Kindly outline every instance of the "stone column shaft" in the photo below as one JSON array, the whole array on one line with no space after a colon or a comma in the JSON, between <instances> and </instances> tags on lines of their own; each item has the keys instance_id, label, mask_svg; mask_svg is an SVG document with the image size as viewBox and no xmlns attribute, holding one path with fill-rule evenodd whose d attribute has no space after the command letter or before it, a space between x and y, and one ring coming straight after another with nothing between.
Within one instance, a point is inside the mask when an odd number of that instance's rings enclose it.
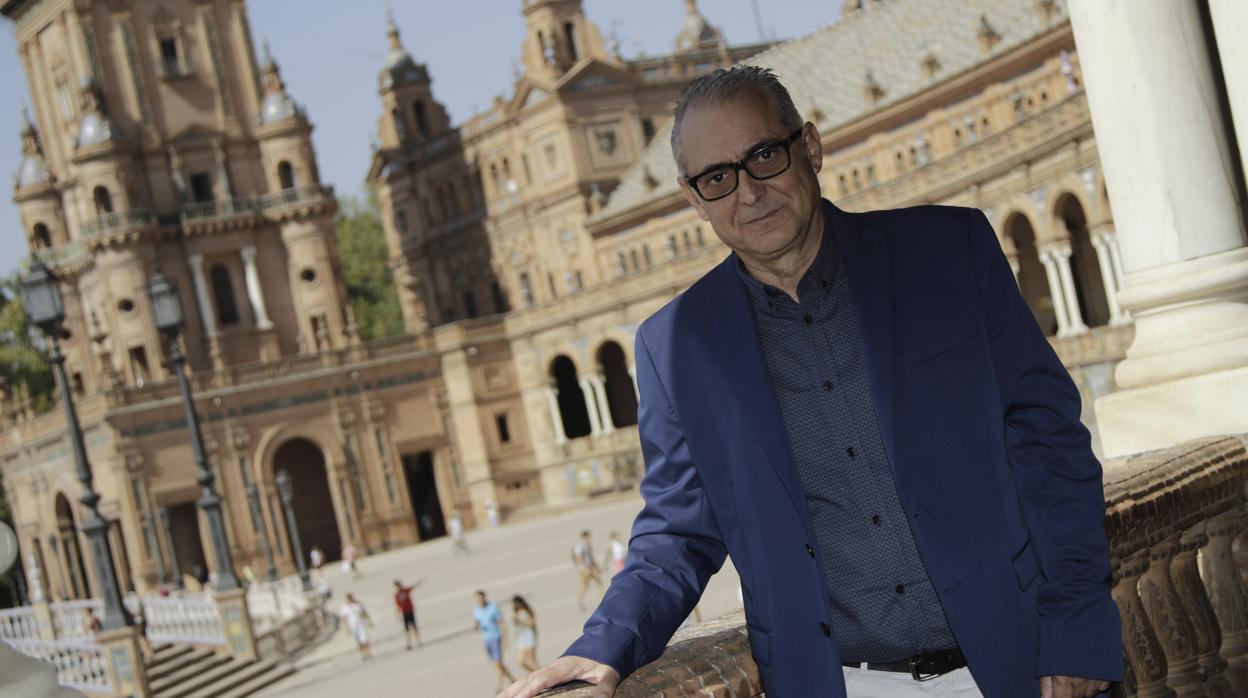
<instances>
[{"instance_id":1,"label":"stone column shaft","mask_svg":"<svg viewBox=\"0 0 1248 698\"><path fill-rule=\"evenodd\" d=\"M1109 248L1111 244L1108 234L1097 234L1092 237L1092 243L1097 256L1098 266L1102 279L1110 312L1109 325L1118 325L1125 324L1130 321L1123 313L1117 299L1118 289Z\"/></svg>"},{"instance_id":2,"label":"stone column shaft","mask_svg":"<svg viewBox=\"0 0 1248 698\"><path fill-rule=\"evenodd\" d=\"M611 414L606 392L605 377L601 374L595 374L588 378L594 390L603 428L606 433L614 431L615 427Z\"/></svg>"},{"instance_id":3,"label":"stone column shaft","mask_svg":"<svg viewBox=\"0 0 1248 698\"><path fill-rule=\"evenodd\" d=\"M204 274L203 261L203 256L199 254L191 254L188 258L195 292L199 307L199 313L205 334L209 336L217 334L215 311Z\"/></svg>"},{"instance_id":4,"label":"stone column shaft","mask_svg":"<svg viewBox=\"0 0 1248 698\"><path fill-rule=\"evenodd\" d=\"M1067 312L1067 306L1064 299L1064 293L1059 274L1056 261L1050 252L1041 252L1039 256L1045 269L1047 281L1050 293L1050 298L1056 317L1058 325L1057 336L1065 336L1070 333L1070 324Z\"/></svg>"},{"instance_id":5,"label":"stone column shaft","mask_svg":"<svg viewBox=\"0 0 1248 698\"><path fill-rule=\"evenodd\" d=\"M1071 267L1071 250L1067 242L1053 249L1052 255L1055 262L1062 287L1062 295L1066 305L1070 334L1080 334L1088 332L1088 328L1083 318L1079 307L1077 291L1073 279L1073 275Z\"/></svg>"},{"instance_id":6,"label":"stone column shaft","mask_svg":"<svg viewBox=\"0 0 1248 698\"><path fill-rule=\"evenodd\" d=\"M554 387L546 387L545 393L550 411L551 420L557 444L563 444L568 441L564 427L561 412L559 408L556 390Z\"/></svg>"},{"instance_id":7,"label":"stone column shaft","mask_svg":"<svg viewBox=\"0 0 1248 698\"><path fill-rule=\"evenodd\" d=\"M244 265L244 276L247 293L255 316L257 328L263 330L271 328L272 324L267 312L260 280L255 263L256 249L252 244L242 248L240 252Z\"/></svg>"},{"instance_id":8,"label":"stone column shaft","mask_svg":"<svg viewBox=\"0 0 1248 698\"><path fill-rule=\"evenodd\" d=\"M588 379L583 377L578 379L580 390L585 403L590 422L592 436L597 436L603 432L602 422L599 417L596 401L593 388Z\"/></svg>"}]
</instances>

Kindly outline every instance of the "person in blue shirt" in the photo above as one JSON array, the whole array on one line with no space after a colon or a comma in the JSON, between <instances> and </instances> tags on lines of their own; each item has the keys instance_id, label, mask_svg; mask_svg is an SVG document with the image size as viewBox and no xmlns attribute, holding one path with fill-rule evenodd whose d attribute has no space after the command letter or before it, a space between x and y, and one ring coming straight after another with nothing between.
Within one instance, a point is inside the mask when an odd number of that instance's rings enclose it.
<instances>
[{"instance_id":1,"label":"person in blue shirt","mask_svg":"<svg viewBox=\"0 0 1248 698\"><path fill-rule=\"evenodd\" d=\"M488 657L495 664L498 674L497 688L501 688L516 679L504 664L502 654L503 642L502 635L504 623L501 613L496 605L488 600L485 591L478 590L476 594L478 605L473 611L474 627L481 631L483 643Z\"/></svg>"}]
</instances>

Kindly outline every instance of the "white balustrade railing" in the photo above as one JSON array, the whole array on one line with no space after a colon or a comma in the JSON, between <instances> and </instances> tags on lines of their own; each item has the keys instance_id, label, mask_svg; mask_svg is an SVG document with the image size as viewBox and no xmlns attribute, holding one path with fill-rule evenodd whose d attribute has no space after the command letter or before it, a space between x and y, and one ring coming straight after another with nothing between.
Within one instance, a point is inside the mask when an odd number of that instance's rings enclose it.
<instances>
[{"instance_id":1,"label":"white balustrade railing","mask_svg":"<svg viewBox=\"0 0 1248 698\"><path fill-rule=\"evenodd\" d=\"M0 639L7 640L35 640L39 639L37 619L33 607L19 607L0 610Z\"/></svg>"},{"instance_id":2,"label":"white balustrade railing","mask_svg":"<svg viewBox=\"0 0 1248 698\"><path fill-rule=\"evenodd\" d=\"M247 589L246 600L249 614L258 633L263 632L304 612L312 603L308 593L303 590L301 581L295 576L272 581L254 581Z\"/></svg>"},{"instance_id":3,"label":"white balustrade railing","mask_svg":"<svg viewBox=\"0 0 1248 698\"><path fill-rule=\"evenodd\" d=\"M97 619L102 619L103 613L103 602L98 599L84 599L50 603L50 608L53 625L57 639L64 640L90 640L94 637L90 627L90 614L94 614Z\"/></svg>"},{"instance_id":4,"label":"white balustrade railing","mask_svg":"<svg viewBox=\"0 0 1248 698\"><path fill-rule=\"evenodd\" d=\"M178 598L145 597L142 601L147 638L153 642L178 642L196 644L226 645L226 636L217 604L206 596L188 596Z\"/></svg>"},{"instance_id":5,"label":"white balustrade railing","mask_svg":"<svg viewBox=\"0 0 1248 698\"><path fill-rule=\"evenodd\" d=\"M109 694L114 693L108 669L106 652L101 645L85 641L57 640L50 641L26 639L22 640L6 640L7 644L24 654L53 664L57 668L58 683L86 692Z\"/></svg>"}]
</instances>

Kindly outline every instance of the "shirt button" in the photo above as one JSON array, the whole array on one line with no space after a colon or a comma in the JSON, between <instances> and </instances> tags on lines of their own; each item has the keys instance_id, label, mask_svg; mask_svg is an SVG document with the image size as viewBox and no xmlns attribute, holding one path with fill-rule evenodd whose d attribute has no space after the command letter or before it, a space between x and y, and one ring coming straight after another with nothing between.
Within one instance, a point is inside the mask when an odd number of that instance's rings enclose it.
<instances>
[{"instance_id":1,"label":"shirt button","mask_svg":"<svg viewBox=\"0 0 1248 698\"><path fill-rule=\"evenodd\" d=\"M901 584L898 584L895 588L895 592L898 594L904 594L905 592L905 586Z\"/></svg>"},{"instance_id":2,"label":"shirt button","mask_svg":"<svg viewBox=\"0 0 1248 698\"><path fill-rule=\"evenodd\" d=\"M814 558L815 556L815 552L812 546L806 543L805 549L809 556L809 557Z\"/></svg>"},{"instance_id":3,"label":"shirt button","mask_svg":"<svg viewBox=\"0 0 1248 698\"><path fill-rule=\"evenodd\" d=\"M856 458L856 452L855 448L851 446L846 449L847 455L851 458Z\"/></svg>"},{"instance_id":4,"label":"shirt button","mask_svg":"<svg viewBox=\"0 0 1248 698\"><path fill-rule=\"evenodd\" d=\"M806 314L803 318L805 324L810 325L813 323L813 319L810 314Z\"/></svg>"},{"instance_id":5,"label":"shirt button","mask_svg":"<svg viewBox=\"0 0 1248 698\"><path fill-rule=\"evenodd\" d=\"M877 526L880 526L882 523L882 519L880 515L877 514L872 516L872 523Z\"/></svg>"},{"instance_id":6,"label":"shirt button","mask_svg":"<svg viewBox=\"0 0 1248 698\"><path fill-rule=\"evenodd\" d=\"M819 624L820 632L826 637L830 637L831 634L830 627L826 622L822 622Z\"/></svg>"},{"instance_id":7,"label":"shirt button","mask_svg":"<svg viewBox=\"0 0 1248 698\"><path fill-rule=\"evenodd\" d=\"M822 385L825 391L832 391L833 387L833 383L829 380L825 380Z\"/></svg>"}]
</instances>

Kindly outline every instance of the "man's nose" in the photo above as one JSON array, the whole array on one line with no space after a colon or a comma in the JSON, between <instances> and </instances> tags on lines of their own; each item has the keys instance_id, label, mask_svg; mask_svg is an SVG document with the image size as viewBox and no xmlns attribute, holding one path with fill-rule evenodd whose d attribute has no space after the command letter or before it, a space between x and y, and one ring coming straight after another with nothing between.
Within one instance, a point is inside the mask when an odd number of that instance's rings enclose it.
<instances>
[{"instance_id":1,"label":"man's nose","mask_svg":"<svg viewBox=\"0 0 1248 698\"><path fill-rule=\"evenodd\" d=\"M738 190L740 202L746 204L753 204L762 197L765 191L765 184L751 176L746 171L739 174Z\"/></svg>"}]
</instances>

